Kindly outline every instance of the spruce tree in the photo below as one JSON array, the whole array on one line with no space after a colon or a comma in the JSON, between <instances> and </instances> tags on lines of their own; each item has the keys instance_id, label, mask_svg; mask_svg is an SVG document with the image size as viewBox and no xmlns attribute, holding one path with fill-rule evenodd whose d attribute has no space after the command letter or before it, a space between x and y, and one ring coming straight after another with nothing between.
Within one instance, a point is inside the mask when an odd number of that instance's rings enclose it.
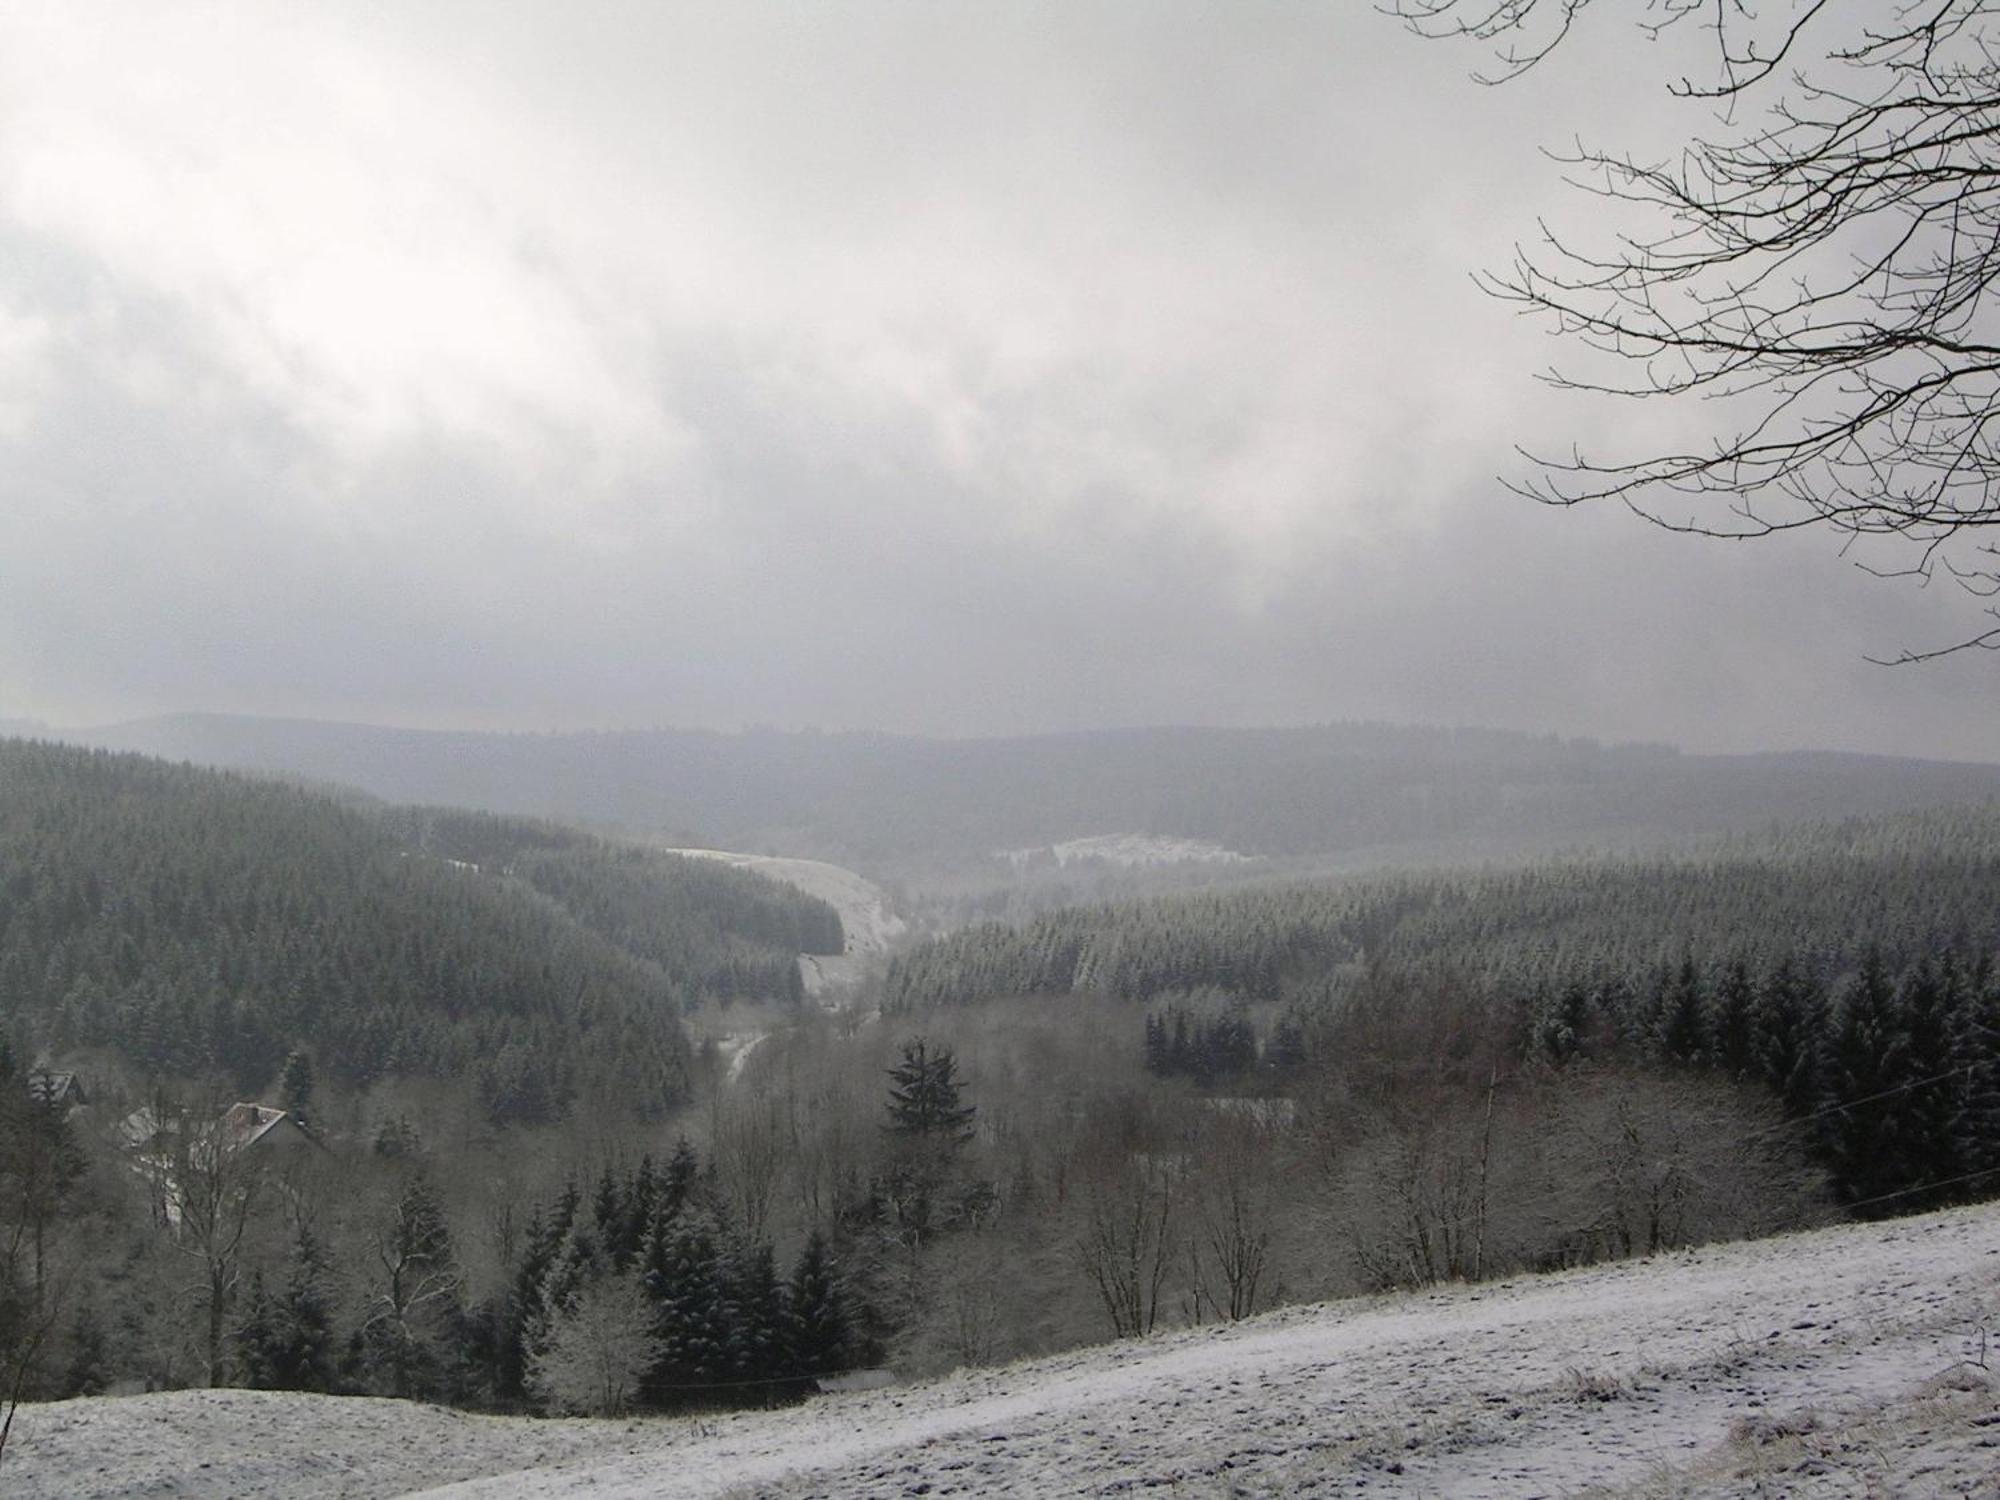
<instances>
[{"instance_id":1,"label":"spruce tree","mask_svg":"<svg viewBox=\"0 0 2000 1500\"><path fill-rule=\"evenodd\" d=\"M1710 1062L1731 1078L1751 1077L1755 1067L1756 1014L1756 990L1747 961L1739 954L1727 963L1716 986L1710 1011L1708 1053Z\"/></svg>"},{"instance_id":2,"label":"spruce tree","mask_svg":"<svg viewBox=\"0 0 2000 1500\"><path fill-rule=\"evenodd\" d=\"M931 1046L924 1037L915 1037L903 1043L900 1062L889 1070L891 1085L887 1109L889 1117L888 1129L897 1136L931 1142L963 1142L971 1137L975 1107L962 1103L955 1056L947 1048Z\"/></svg>"},{"instance_id":3,"label":"spruce tree","mask_svg":"<svg viewBox=\"0 0 2000 1500\"><path fill-rule=\"evenodd\" d=\"M1901 1022L1907 1036L1908 1092L1895 1100L1911 1186L1938 1184L1933 1190L1912 1195L1898 1206L1904 1212L1942 1204L1964 1195L1958 1180L1968 1168L1964 1128L1971 1071L1962 1058L1961 1038L1967 1023L1958 968L1948 957L1941 966L1924 959L1906 975L1898 995Z\"/></svg>"},{"instance_id":4,"label":"spruce tree","mask_svg":"<svg viewBox=\"0 0 2000 1500\"><path fill-rule=\"evenodd\" d=\"M1968 1069L1967 1095L1962 1137L1967 1170L1987 1174L1972 1184L1973 1191L1986 1196L2000 1186L2000 982L1975 972L1964 980L1968 993L1961 1052Z\"/></svg>"},{"instance_id":5,"label":"spruce tree","mask_svg":"<svg viewBox=\"0 0 2000 1500\"><path fill-rule=\"evenodd\" d=\"M1753 1051L1756 1073L1795 1118L1806 1115L1820 1103L1820 1054L1825 1041L1825 994L1812 975L1787 954L1762 980L1753 1017Z\"/></svg>"},{"instance_id":6,"label":"spruce tree","mask_svg":"<svg viewBox=\"0 0 2000 1500\"><path fill-rule=\"evenodd\" d=\"M1664 985L1657 1013L1655 1043L1659 1056L1671 1065L1691 1067L1703 1059L1706 1025L1706 999L1700 972L1692 955L1688 955Z\"/></svg>"},{"instance_id":7,"label":"spruce tree","mask_svg":"<svg viewBox=\"0 0 2000 1500\"><path fill-rule=\"evenodd\" d=\"M725 1280L724 1324L726 1329L728 1377L734 1381L776 1381L786 1373L786 1308L770 1244L762 1242L739 1251L731 1260Z\"/></svg>"},{"instance_id":8,"label":"spruce tree","mask_svg":"<svg viewBox=\"0 0 2000 1500\"><path fill-rule=\"evenodd\" d=\"M787 1303L789 1349L793 1371L803 1376L820 1376L843 1370L848 1358L849 1328L845 1300L826 1238L817 1228L810 1236L790 1279Z\"/></svg>"},{"instance_id":9,"label":"spruce tree","mask_svg":"<svg viewBox=\"0 0 2000 1500\"><path fill-rule=\"evenodd\" d=\"M315 1086L314 1072L309 1055L304 1050L294 1050L285 1059L281 1072L279 1090L281 1108L303 1120L311 1104Z\"/></svg>"},{"instance_id":10,"label":"spruce tree","mask_svg":"<svg viewBox=\"0 0 2000 1500\"><path fill-rule=\"evenodd\" d=\"M1896 995L1878 950L1869 950L1858 973L1842 992L1825 1052L1820 1136L1838 1197L1877 1216L1897 1212L1896 1204L1881 1200L1918 1182L1911 1157L1902 1087L1910 1081L1908 1035L1897 1012Z\"/></svg>"},{"instance_id":11,"label":"spruce tree","mask_svg":"<svg viewBox=\"0 0 2000 1500\"><path fill-rule=\"evenodd\" d=\"M658 1310L657 1330L661 1352L642 1389L653 1404L664 1406L691 1404L728 1378L729 1347L720 1259L710 1227L683 1219L674 1226L649 1259L657 1262L646 1270L646 1293Z\"/></svg>"}]
</instances>

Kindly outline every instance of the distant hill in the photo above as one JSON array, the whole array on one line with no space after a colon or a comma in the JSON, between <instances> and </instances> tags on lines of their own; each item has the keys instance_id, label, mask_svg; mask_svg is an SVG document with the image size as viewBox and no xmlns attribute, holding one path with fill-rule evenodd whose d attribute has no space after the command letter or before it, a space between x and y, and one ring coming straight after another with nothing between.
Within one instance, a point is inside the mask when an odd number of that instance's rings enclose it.
<instances>
[{"instance_id":1,"label":"distant hill","mask_svg":"<svg viewBox=\"0 0 2000 1500\"><path fill-rule=\"evenodd\" d=\"M999 859L1111 834L1190 842L1243 855L1294 858L1383 850L1401 856L1497 857L1579 844L1625 847L1694 835L2000 798L2000 766L1819 753L1698 757L1655 745L1619 746L1495 731L1350 724L1266 730L1151 729L983 740L943 740L859 734L658 730L549 734L444 732L292 720L186 714L64 734L70 740L206 764L279 772L351 785L395 802L446 803L648 831L684 844L815 857L891 873L916 861Z\"/></svg>"},{"instance_id":2,"label":"distant hill","mask_svg":"<svg viewBox=\"0 0 2000 1500\"><path fill-rule=\"evenodd\" d=\"M827 904L738 868L606 843L556 825L436 809L352 806L294 785L37 742L0 739L0 1028L39 1048L112 1050L146 1073L229 1075L244 1090L266 1086L292 1048L306 1049L324 1073L352 1085L390 1076L471 1077L494 1119L552 1118L588 1087L641 1114L661 1112L685 1094L689 1048L679 1017L710 998L798 999L800 953L840 953L840 918Z\"/></svg>"}]
</instances>

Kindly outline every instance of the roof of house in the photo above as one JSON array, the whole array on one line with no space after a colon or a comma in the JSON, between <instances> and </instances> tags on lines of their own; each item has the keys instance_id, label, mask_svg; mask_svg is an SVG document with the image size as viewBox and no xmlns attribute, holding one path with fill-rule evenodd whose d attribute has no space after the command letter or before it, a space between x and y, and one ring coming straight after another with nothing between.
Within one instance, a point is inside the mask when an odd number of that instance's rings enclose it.
<instances>
[{"instance_id":1,"label":"roof of house","mask_svg":"<svg viewBox=\"0 0 2000 1500\"><path fill-rule=\"evenodd\" d=\"M316 1139L292 1113L281 1108L249 1102L239 1102L231 1106L224 1114L222 1124L226 1141L231 1147L239 1149L253 1145L288 1126L309 1139Z\"/></svg>"},{"instance_id":2,"label":"roof of house","mask_svg":"<svg viewBox=\"0 0 2000 1500\"><path fill-rule=\"evenodd\" d=\"M38 1066L29 1073L27 1080L28 1093L32 1101L40 1105L76 1106L86 1104L88 1100L78 1075L69 1071L57 1071Z\"/></svg>"},{"instance_id":3,"label":"roof of house","mask_svg":"<svg viewBox=\"0 0 2000 1500\"><path fill-rule=\"evenodd\" d=\"M250 1102L233 1103L217 1120L219 1144L232 1152L277 1138L301 1139L324 1145L296 1115L276 1107ZM178 1137L182 1127L178 1117L161 1117L149 1106L129 1114L119 1128L126 1145L133 1150L160 1147L163 1137Z\"/></svg>"}]
</instances>

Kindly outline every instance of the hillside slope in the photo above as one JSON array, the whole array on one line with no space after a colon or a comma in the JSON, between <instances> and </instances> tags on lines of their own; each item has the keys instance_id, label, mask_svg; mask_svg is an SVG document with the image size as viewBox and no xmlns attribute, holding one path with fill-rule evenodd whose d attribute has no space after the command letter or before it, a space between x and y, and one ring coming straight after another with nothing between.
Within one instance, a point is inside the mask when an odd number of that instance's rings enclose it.
<instances>
[{"instance_id":1,"label":"hillside slope","mask_svg":"<svg viewBox=\"0 0 2000 1500\"><path fill-rule=\"evenodd\" d=\"M186 1077L222 1070L243 1090L263 1086L293 1048L309 1048L324 1074L357 1085L392 1074L445 1078L474 1074L495 1118L547 1118L584 1079L663 1107L681 1092L689 1053L679 1016L708 997L799 998L798 954L842 950L840 919L825 903L745 871L607 843L555 825L434 809L352 806L295 786L61 746L0 739L0 1024L23 1046L63 1053L102 1047L143 1071Z\"/></svg>"},{"instance_id":2,"label":"hillside slope","mask_svg":"<svg viewBox=\"0 0 2000 1500\"><path fill-rule=\"evenodd\" d=\"M704 849L674 848L667 851L685 858L713 860L798 889L832 907L838 913L844 939L844 949L835 953L803 952L799 960L806 993L827 1002L852 991L872 961L881 959L907 931L907 923L895 912L885 891L854 871L822 861Z\"/></svg>"},{"instance_id":3,"label":"hillside slope","mask_svg":"<svg viewBox=\"0 0 2000 1500\"><path fill-rule=\"evenodd\" d=\"M538 1422L465 1416L387 1402L214 1391L24 1407L3 1481L22 1500L132 1495L384 1496L460 1480L435 1494L468 1500L589 1494L608 1500L701 1495L1096 1495L1159 1487L1179 1494L1528 1496L1554 1493L1995 1495L2000 1461L2000 1397L1978 1359L2000 1298L2000 1204L1425 1295L1299 1308L1250 1321L768 1413L642 1422Z\"/></svg>"}]
</instances>

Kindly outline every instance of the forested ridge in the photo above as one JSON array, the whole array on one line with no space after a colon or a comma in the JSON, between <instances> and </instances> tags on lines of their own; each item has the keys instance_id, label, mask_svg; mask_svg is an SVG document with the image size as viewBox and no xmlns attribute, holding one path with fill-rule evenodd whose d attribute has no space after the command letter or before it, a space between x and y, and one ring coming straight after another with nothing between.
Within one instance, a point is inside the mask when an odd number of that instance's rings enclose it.
<instances>
[{"instance_id":1,"label":"forested ridge","mask_svg":"<svg viewBox=\"0 0 2000 1500\"><path fill-rule=\"evenodd\" d=\"M393 1075L474 1079L494 1119L536 1120L556 1116L586 1083L655 1114L684 1096L690 1047L679 1018L705 1001L739 997L797 999L797 953L840 951L840 920L826 904L738 869L610 844L558 826L441 810L348 806L299 787L117 755L14 740L0 743L0 1025L56 1053L105 1048L144 1073L184 1077L224 1074L245 1092L268 1086L288 1052L307 1049L327 1076L352 1087Z\"/></svg>"},{"instance_id":2,"label":"forested ridge","mask_svg":"<svg viewBox=\"0 0 2000 1500\"><path fill-rule=\"evenodd\" d=\"M885 1005L916 1010L1002 995L1100 992L1143 1001L1171 991L1212 988L1252 1002L1325 996L1345 966L1446 967L1463 977L1540 990L1676 963L1691 953L1708 963L1746 954L1792 954L1827 981L1853 969L1872 950L1894 968L1951 949L1990 955L2000 948L2000 803L1879 818L1839 820L1729 839L1695 852L1646 857L1553 860L1510 869L1293 883L1067 909L1017 924L986 923L940 937L894 958L884 982Z\"/></svg>"},{"instance_id":3,"label":"forested ridge","mask_svg":"<svg viewBox=\"0 0 2000 1500\"><path fill-rule=\"evenodd\" d=\"M536 735L429 731L303 721L188 715L74 733L82 741L217 764L324 777L400 802L445 803L639 829L724 848L778 850L915 878L1083 836L1121 833L1206 840L1249 855L1285 858L1413 847L1448 856L1494 856L1595 844L1622 847L1767 824L1897 811L2000 796L2000 767L1830 754L1702 756L1658 745L1619 745L1481 729L1342 723L1271 729L1155 728L978 740L755 730L738 734L666 729Z\"/></svg>"}]
</instances>

